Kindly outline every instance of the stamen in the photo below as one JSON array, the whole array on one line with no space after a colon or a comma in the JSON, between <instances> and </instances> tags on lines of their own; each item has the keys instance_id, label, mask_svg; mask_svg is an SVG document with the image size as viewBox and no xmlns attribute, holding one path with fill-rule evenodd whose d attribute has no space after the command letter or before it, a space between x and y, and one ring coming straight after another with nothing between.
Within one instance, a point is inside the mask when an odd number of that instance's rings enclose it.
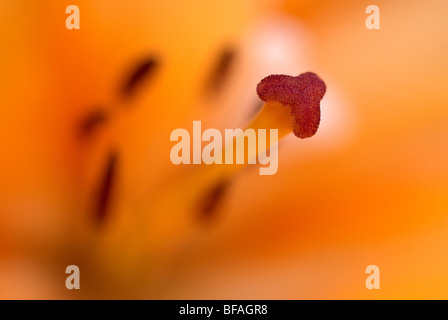
<instances>
[{"instance_id":1,"label":"stamen","mask_svg":"<svg viewBox=\"0 0 448 320\"><path fill-rule=\"evenodd\" d=\"M151 57L143 61L139 64L136 67L130 74L128 80L127 78L122 88L122 95L126 98L133 96L135 92L144 80L153 74L156 70L159 65L159 61L153 57Z\"/></svg>"},{"instance_id":2,"label":"stamen","mask_svg":"<svg viewBox=\"0 0 448 320\"><path fill-rule=\"evenodd\" d=\"M220 90L224 83L235 60L236 55L234 50L229 48L225 48L221 53L215 66L207 81L206 86L207 91L214 93L218 92Z\"/></svg>"},{"instance_id":3,"label":"stamen","mask_svg":"<svg viewBox=\"0 0 448 320\"><path fill-rule=\"evenodd\" d=\"M111 153L108 158L105 168L103 176L99 186L97 196L95 200L96 204L96 216L99 222L102 222L107 214L110 204L112 192L115 183L117 170L117 158L118 158L116 153Z\"/></svg>"},{"instance_id":4,"label":"stamen","mask_svg":"<svg viewBox=\"0 0 448 320\"><path fill-rule=\"evenodd\" d=\"M88 114L82 121L80 125L80 134L82 138L89 136L108 119L108 116L105 111L101 109L97 109Z\"/></svg>"},{"instance_id":5,"label":"stamen","mask_svg":"<svg viewBox=\"0 0 448 320\"><path fill-rule=\"evenodd\" d=\"M229 185L229 180L219 180L216 185L209 190L207 190L207 194L204 197L201 202L199 211L201 220L210 220L216 213L218 208L221 203Z\"/></svg>"}]
</instances>

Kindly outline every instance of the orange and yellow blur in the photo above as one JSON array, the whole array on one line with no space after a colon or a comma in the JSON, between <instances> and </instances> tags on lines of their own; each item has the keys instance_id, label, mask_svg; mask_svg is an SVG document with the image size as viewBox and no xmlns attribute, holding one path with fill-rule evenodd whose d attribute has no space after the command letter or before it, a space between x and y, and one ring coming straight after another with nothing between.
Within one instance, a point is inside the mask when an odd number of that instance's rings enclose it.
<instances>
[{"instance_id":1,"label":"orange and yellow blur","mask_svg":"<svg viewBox=\"0 0 448 320\"><path fill-rule=\"evenodd\" d=\"M69 0L50 1L6 0L0 1L0 145L2 152L0 167L0 299L80 299L87 298L198 299L448 299L448 92L448 39L447 2L443 0L370 0L316 1L306 0L132 0ZM274 176L259 176L257 165L249 165L227 182L218 202L204 214L202 202L210 201L209 185L201 185L200 166L172 165L170 133L177 128L191 130L192 120L201 120L204 128L241 128L251 121L258 110L257 83L270 74L296 75L309 71L315 72L326 82L327 92L321 103L322 120L316 136L302 141L291 135L279 142L279 170ZM78 265L81 272L81 290L66 290L66 266ZM367 290L365 269L371 264L380 267L380 290ZM366 29L366 7L373 4L380 8L380 30ZM80 11L80 30L66 29L67 6L76 4ZM129 76L145 62L152 67L151 74L129 90ZM109 168L114 167L105 205L99 198Z\"/></svg>"}]
</instances>

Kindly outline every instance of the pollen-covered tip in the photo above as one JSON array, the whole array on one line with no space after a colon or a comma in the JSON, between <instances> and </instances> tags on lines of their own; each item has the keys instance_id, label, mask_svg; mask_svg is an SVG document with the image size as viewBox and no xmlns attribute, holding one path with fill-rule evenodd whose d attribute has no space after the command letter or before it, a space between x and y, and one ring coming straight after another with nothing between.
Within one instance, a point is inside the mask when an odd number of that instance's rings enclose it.
<instances>
[{"instance_id":1,"label":"pollen-covered tip","mask_svg":"<svg viewBox=\"0 0 448 320\"><path fill-rule=\"evenodd\" d=\"M294 120L293 127L293 131L296 136L300 138L307 138L313 136L317 131L320 121L320 102L326 91L326 85L315 73L307 72L296 77L285 75L271 75L263 79L257 86L257 93L261 100L267 102L272 101L276 101L284 105L289 107Z\"/></svg>"}]
</instances>

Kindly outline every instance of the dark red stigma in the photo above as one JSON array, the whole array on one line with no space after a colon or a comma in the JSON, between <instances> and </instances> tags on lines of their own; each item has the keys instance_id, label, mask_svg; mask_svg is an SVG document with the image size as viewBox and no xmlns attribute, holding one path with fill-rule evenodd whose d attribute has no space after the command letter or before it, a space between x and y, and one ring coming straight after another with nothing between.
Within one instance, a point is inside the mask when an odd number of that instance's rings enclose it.
<instances>
[{"instance_id":1,"label":"dark red stigma","mask_svg":"<svg viewBox=\"0 0 448 320\"><path fill-rule=\"evenodd\" d=\"M257 86L257 93L261 100L266 102L273 101L277 101L282 104L290 107L292 116L294 117L293 131L296 136L300 138L307 138L313 136L317 131L320 121L320 102L326 91L326 85L315 73L307 72L296 77L285 75L271 75L263 79Z\"/></svg>"}]
</instances>

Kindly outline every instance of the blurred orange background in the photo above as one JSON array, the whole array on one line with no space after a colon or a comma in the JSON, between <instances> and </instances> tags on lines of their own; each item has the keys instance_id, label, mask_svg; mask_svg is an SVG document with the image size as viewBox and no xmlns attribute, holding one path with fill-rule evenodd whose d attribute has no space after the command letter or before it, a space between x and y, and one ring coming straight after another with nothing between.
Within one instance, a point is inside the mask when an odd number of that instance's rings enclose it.
<instances>
[{"instance_id":1,"label":"blurred orange background","mask_svg":"<svg viewBox=\"0 0 448 320\"><path fill-rule=\"evenodd\" d=\"M3 150L0 171L0 299L79 299L83 298L210 299L448 299L448 110L447 105L448 57L448 2L441 0L422 1L410 0L383 1L235 0L220 1L106 0L51 1L2 0L0 4L0 85L2 96L0 112L0 145ZM257 111L256 83L273 72L295 75L308 71L316 72L327 83L327 93L322 102L322 120L317 136L302 141L290 135L279 143L279 170L275 176L258 176L258 166L249 166L233 178L210 216L201 218L192 189L202 191L197 167L173 165L170 160L170 131L180 127L191 131L192 120L201 120L204 128L237 128L245 126ZM113 154L116 161L108 208L99 217L94 203ZM154 72L131 93L122 93L129 75L144 61L156 61ZM65 266L77 264L81 271L81 291L65 289ZM373 4L380 8L381 30L369 30L365 27L366 7ZM379 290L365 289L366 266L378 265L382 284ZM66 30L66 6L77 5L80 10L80 30ZM223 54L229 60L216 81L213 73ZM98 121L86 134L85 123L96 116Z\"/></svg>"}]
</instances>

